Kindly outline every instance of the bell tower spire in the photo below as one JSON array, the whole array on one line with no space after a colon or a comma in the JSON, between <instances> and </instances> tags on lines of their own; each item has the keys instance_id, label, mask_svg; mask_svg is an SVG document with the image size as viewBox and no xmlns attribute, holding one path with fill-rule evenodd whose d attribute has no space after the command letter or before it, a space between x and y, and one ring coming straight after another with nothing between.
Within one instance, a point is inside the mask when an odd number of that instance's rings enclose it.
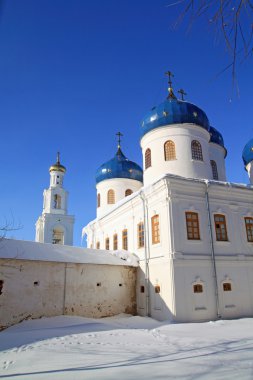
<instances>
[{"instance_id":1,"label":"bell tower spire","mask_svg":"<svg viewBox=\"0 0 253 380\"><path fill-rule=\"evenodd\" d=\"M70 216L67 209L68 203L68 192L63 187L63 182L66 171L66 168L60 162L60 153L57 151L57 159L55 164L51 165L49 169L50 177L50 185L48 189L44 190L43 197L44 198L42 215L41 215L36 223L36 241L46 243L73 245L73 232L74 216Z\"/></svg>"}]
</instances>

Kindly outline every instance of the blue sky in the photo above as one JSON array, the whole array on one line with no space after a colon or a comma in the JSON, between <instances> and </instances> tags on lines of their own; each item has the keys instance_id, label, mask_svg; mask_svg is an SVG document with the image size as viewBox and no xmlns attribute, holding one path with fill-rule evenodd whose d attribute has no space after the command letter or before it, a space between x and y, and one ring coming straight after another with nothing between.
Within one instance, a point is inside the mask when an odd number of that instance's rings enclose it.
<instances>
[{"instance_id":1,"label":"blue sky","mask_svg":"<svg viewBox=\"0 0 253 380\"><path fill-rule=\"evenodd\" d=\"M240 89L240 98L232 90L232 80L230 71L216 77L230 62L223 40L204 18L198 19L189 32L186 20L177 29L173 27L181 8L177 6L168 7L170 0L35 0L10 0L3 2L0 18L0 125L1 129L0 148L1 160L0 213L2 224L6 219L24 227L9 234L21 239L33 240L35 235L35 223L42 210L42 192L49 184L48 168L56 159L56 151L61 151L61 161L67 168L65 187L69 192L69 213L76 216L74 244L81 245L81 228L95 216L96 208L95 173L98 167L116 153L116 132L120 130L124 135L122 145L123 152L130 159L142 164L139 142L141 120L152 107L165 99L167 84L164 74L169 68L174 74L174 89L184 88L187 93L187 100L196 104L206 112L212 125L223 134L228 153L226 161L227 176L230 181L247 183L248 179L241 158L242 149L249 139L253 137L252 106L252 58L238 65L237 75Z\"/></svg>"}]
</instances>

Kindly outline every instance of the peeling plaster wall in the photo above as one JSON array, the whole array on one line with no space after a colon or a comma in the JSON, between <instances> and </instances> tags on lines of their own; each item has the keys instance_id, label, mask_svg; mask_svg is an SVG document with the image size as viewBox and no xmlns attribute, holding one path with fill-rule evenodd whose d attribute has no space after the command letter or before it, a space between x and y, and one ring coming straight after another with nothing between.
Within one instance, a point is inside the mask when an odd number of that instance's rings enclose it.
<instances>
[{"instance_id":1,"label":"peeling plaster wall","mask_svg":"<svg viewBox=\"0 0 253 380\"><path fill-rule=\"evenodd\" d=\"M0 330L23 320L31 318L49 317L63 314L70 315L77 315L96 318L110 316L122 313L136 314L136 268L126 266L62 263L8 259L0 259L0 281L2 281L2 288L0 296Z\"/></svg>"}]
</instances>

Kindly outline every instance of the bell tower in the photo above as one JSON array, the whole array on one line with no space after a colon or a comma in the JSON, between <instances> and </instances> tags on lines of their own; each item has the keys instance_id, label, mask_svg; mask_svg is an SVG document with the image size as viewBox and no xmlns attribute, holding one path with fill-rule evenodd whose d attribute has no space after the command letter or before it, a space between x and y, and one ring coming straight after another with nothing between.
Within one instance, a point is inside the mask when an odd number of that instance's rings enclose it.
<instances>
[{"instance_id":1,"label":"bell tower","mask_svg":"<svg viewBox=\"0 0 253 380\"><path fill-rule=\"evenodd\" d=\"M57 160L55 164L51 165L49 169L50 177L50 185L48 189L44 190L43 195L43 209L42 214L38 219L36 223L36 234L35 241L45 243L73 245L73 234L74 216L68 214L68 192L63 187L63 183L66 169L60 162L60 154L58 151L57 156Z\"/></svg>"}]
</instances>

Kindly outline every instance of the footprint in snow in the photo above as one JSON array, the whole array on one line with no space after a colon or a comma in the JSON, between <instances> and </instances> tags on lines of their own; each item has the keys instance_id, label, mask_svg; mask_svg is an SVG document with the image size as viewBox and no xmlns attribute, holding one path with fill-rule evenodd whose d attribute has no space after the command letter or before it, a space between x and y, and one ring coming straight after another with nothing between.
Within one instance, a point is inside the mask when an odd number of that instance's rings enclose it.
<instances>
[{"instance_id":1,"label":"footprint in snow","mask_svg":"<svg viewBox=\"0 0 253 380\"><path fill-rule=\"evenodd\" d=\"M3 367L3 369L8 369L10 365L11 365L15 362L11 361L6 361L2 364L4 364Z\"/></svg>"}]
</instances>

